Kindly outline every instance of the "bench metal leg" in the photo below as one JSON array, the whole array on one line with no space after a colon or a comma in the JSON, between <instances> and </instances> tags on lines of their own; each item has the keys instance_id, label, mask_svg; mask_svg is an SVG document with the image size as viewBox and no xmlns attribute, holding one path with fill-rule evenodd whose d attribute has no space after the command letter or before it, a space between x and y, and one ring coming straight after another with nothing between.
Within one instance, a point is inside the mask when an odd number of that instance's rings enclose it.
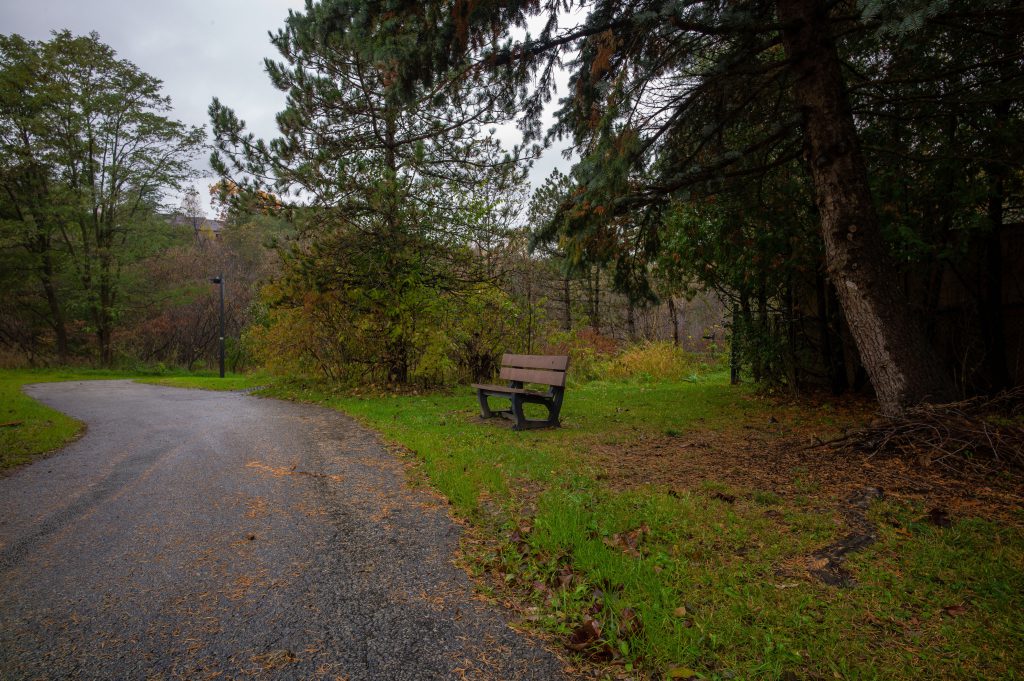
<instances>
[{"instance_id":1,"label":"bench metal leg","mask_svg":"<svg viewBox=\"0 0 1024 681\"><path fill-rule=\"evenodd\" d=\"M511 406L513 414L515 418L515 424L513 427L514 430L522 430L527 422L523 409L523 401L519 395L511 395Z\"/></svg>"},{"instance_id":2,"label":"bench metal leg","mask_svg":"<svg viewBox=\"0 0 1024 681\"><path fill-rule=\"evenodd\" d=\"M519 395L514 395L511 397L512 407L512 411L515 418L515 424L512 429L518 431L522 430L553 427L558 427L560 424L558 420L558 411L557 407L560 407L560 402L557 406L549 401L528 400L532 403L542 404L548 410L548 418L543 420L531 419L527 419L522 406L528 401Z\"/></svg>"},{"instance_id":3,"label":"bench metal leg","mask_svg":"<svg viewBox=\"0 0 1024 681\"><path fill-rule=\"evenodd\" d=\"M488 395L479 389L477 392L478 400L480 405L481 415L482 418L490 418L496 416L489 407L488 400Z\"/></svg>"}]
</instances>

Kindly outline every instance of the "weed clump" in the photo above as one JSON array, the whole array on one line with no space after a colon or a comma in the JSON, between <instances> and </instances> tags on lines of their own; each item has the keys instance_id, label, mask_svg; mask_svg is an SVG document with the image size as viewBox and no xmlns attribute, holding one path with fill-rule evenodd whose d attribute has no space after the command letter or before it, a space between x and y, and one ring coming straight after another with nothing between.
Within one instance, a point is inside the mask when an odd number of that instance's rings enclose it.
<instances>
[{"instance_id":1,"label":"weed clump","mask_svg":"<svg viewBox=\"0 0 1024 681\"><path fill-rule=\"evenodd\" d=\"M598 372L607 380L631 380L647 382L656 380L673 381L696 381L699 374L704 373L710 368L705 358L699 355L686 351L669 341L650 341L631 346L612 358L599 365Z\"/></svg>"}]
</instances>

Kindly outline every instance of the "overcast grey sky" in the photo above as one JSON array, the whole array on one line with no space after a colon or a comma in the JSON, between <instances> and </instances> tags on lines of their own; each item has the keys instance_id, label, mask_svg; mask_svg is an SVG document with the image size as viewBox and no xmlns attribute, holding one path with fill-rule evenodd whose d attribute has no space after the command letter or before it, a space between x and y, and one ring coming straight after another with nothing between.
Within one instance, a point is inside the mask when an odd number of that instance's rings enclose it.
<instances>
[{"instance_id":1,"label":"overcast grey sky","mask_svg":"<svg viewBox=\"0 0 1024 681\"><path fill-rule=\"evenodd\" d=\"M284 95L272 87L263 69L263 58L278 56L268 39L268 31L280 29L290 9L302 10L304 0L182 0L158 2L139 0L0 0L0 33L18 33L29 39L46 40L52 30L68 29L77 35L94 31L123 58L132 61L144 71L164 81L164 92L172 98L175 118L194 125L208 126L207 108L214 95L231 107L256 135L267 138L275 135L274 115L284 107ZM551 149L530 173L534 186L538 186L555 165L566 165L557 152ZM197 183L204 197L213 177L206 177ZM210 174L206 159L198 159L197 167Z\"/></svg>"}]
</instances>

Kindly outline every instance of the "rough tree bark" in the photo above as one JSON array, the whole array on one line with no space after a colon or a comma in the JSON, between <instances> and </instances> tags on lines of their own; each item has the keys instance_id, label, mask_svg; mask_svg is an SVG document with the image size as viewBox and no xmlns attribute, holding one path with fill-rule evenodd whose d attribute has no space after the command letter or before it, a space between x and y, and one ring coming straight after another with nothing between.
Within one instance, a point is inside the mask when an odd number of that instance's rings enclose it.
<instances>
[{"instance_id":1,"label":"rough tree bark","mask_svg":"<svg viewBox=\"0 0 1024 681\"><path fill-rule=\"evenodd\" d=\"M680 336L678 314L674 301L674 297L670 295L667 300L669 315L673 330L673 342L675 346L680 347Z\"/></svg>"},{"instance_id":2,"label":"rough tree bark","mask_svg":"<svg viewBox=\"0 0 1024 681\"><path fill-rule=\"evenodd\" d=\"M989 176L988 219L990 228L985 245L985 288L982 307L982 320L989 382L988 389L993 392L1009 387L1012 383L1007 357L1006 330L1003 305L1003 264L1005 255L1002 248L1005 212L1006 186L1010 169L1003 163L993 162L985 169ZM1018 12L1014 18L1004 23L999 41L1001 61L999 68L1000 79L1004 82L1012 82L1012 64L1024 31L1024 22ZM1009 122L1013 102L1009 98L999 100L992 105L993 128L991 132L990 157L997 160L1003 152L1001 139ZM1018 11L1022 3L1018 0L1009 6Z\"/></svg>"},{"instance_id":3,"label":"rough tree bark","mask_svg":"<svg viewBox=\"0 0 1024 681\"><path fill-rule=\"evenodd\" d=\"M42 262L39 272L41 282L50 312L51 319L50 323L55 333L58 359L61 364L67 364L69 351L67 329L62 307L59 300L55 283L55 270L52 257L49 251L49 243L47 239L46 250L41 256Z\"/></svg>"},{"instance_id":4,"label":"rough tree bark","mask_svg":"<svg viewBox=\"0 0 1024 681\"><path fill-rule=\"evenodd\" d=\"M824 2L820 0L776 0L777 15L782 25L783 44L794 76L793 95L803 117L805 148L820 216L827 271L835 287L852 334L884 413L898 414L907 407L925 401L945 401L953 398L952 385L915 314L911 311L890 266L870 192L866 166L859 147L856 130L845 85Z\"/></svg>"}]
</instances>

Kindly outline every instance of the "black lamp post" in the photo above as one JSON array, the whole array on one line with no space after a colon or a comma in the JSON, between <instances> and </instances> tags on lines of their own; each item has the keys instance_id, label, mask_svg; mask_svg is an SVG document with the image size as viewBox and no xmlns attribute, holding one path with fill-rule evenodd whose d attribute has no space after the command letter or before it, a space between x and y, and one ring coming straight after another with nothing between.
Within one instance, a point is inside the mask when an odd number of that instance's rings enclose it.
<instances>
[{"instance_id":1,"label":"black lamp post","mask_svg":"<svg viewBox=\"0 0 1024 681\"><path fill-rule=\"evenodd\" d=\"M222 274L210 279L210 282L219 285L220 293L220 321L219 354L219 372L220 378L224 378L225 374L225 342L224 309L224 279Z\"/></svg>"}]
</instances>

